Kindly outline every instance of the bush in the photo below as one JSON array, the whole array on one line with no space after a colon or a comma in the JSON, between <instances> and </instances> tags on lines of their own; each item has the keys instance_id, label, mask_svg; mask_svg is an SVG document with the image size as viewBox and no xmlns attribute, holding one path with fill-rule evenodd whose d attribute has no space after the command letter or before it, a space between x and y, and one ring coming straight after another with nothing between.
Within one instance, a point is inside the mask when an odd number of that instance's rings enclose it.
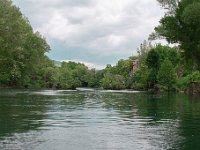
<instances>
[{"instance_id":1,"label":"bush","mask_svg":"<svg viewBox=\"0 0 200 150\"><path fill-rule=\"evenodd\" d=\"M176 80L176 72L172 63L170 60L166 59L161 65L161 66L158 72L158 83L162 86L166 86L168 90L172 89L173 86Z\"/></svg>"},{"instance_id":2,"label":"bush","mask_svg":"<svg viewBox=\"0 0 200 150\"><path fill-rule=\"evenodd\" d=\"M188 89L188 88L190 84L190 83L194 82L192 83L200 83L200 72L199 71L196 71L192 72L193 73L187 75L183 77L178 80L177 79L176 86L176 87L182 90L184 90Z\"/></svg>"},{"instance_id":3,"label":"bush","mask_svg":"<svg viewBox=\"0 0 200 150\"><path fill-rule=\"evenodd\" d=\"M101 86L105 89L119 90L124 89L125 89L125 79L124 77L120 75L116 75L108 73L107 72L104 76L104 77L101 82Z\"/></svg>"}]
</instances>

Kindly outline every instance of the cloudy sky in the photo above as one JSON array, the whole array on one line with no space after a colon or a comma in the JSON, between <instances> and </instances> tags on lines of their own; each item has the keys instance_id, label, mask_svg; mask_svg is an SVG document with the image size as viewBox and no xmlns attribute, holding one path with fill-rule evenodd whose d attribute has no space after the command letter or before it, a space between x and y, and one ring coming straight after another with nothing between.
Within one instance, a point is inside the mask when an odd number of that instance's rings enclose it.
<instances>
[{"instance_id":1,"label":"cloudy sky","mask_svg":"<svg viewBox=\"0 0 200 150\"><path fill-rule=\"evenodd\" d=\"M158 25L159 19L163 16L163 12L158 4L155 0L13 0L14 4L21 8L22 12L29 20L35 31L39 31L47 40L51 47L51 51L48 55L51 59L58 60L68 60L84 62L93 67L101 68L107 64L115 64L119 59L123 59L136 54L136 50L143 41L148 38L148 36L153 30L156 25Z\"/></svg>"}]
</instances>

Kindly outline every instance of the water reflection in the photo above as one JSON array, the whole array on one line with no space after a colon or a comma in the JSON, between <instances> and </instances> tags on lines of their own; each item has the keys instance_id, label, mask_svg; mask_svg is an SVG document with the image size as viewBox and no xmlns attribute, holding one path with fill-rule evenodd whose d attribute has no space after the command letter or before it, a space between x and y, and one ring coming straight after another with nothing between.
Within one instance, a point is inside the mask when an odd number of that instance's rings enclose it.
<instances>
[{"instance_id":1,"label":"water reflection","mask_svg":"<svg viewBox=\"0 0 200 150\"><path fill-rule=\"evenodd\" d=\"M34 130L43 125L41 124L40 120L41 120L45 117L44 112L46 111L46 107L43 101L44 97L38 96L30 96L26 94L20 94L22 93L17 94L16 91L8 90L10 91L1 91L0 96L0 136L10 135L10 134L18 132L22 132L30 130Z\"/></svg>"},{"instance_id":2,"label":"water reflection","mask_svg":"<svg viewBox=\"0 0 200 150\"><path fill-rule=\"evenodd\" d=\"M67 149L124 149L128 150L137 149L198 149L200 145L199 141L200 137L200 103L198 99L191 99L184 95L175 94L171 95L166 94L150 95L146 93L122 92L124 93L108 91L110 92L92 90L90 91L53 91L49 90L39 91L5 90L0 92L0 149Z\"/></svg>"}]
</instances>

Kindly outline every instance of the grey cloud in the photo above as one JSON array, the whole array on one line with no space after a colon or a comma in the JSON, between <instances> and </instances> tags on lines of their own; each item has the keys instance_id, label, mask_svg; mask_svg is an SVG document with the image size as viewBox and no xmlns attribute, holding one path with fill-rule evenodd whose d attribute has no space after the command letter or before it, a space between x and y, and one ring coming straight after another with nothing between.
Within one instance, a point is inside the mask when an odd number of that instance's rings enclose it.
<instances>
[{"instance_id":1,"label":"grey cloud","mask_svg":"<svg viewBox=\"0 0 200 150\"><path fill-rule=\"evenodd\" d=\"M70 53L69 57L74 57L70 59L79 59L83 61L87 61L90 60L94 62L98 60L106 59L107 63L115 61L121 57L129 56L136 53L137 48L143 40L147 39L149 34L153 31L154 26L158 24L158 20L163 14L156 2L156 0L88 0L27 0L22 2L21 0L14 0L14 3L20 7L22 11L29 19L35 30L39 30L47 39L49 41L60 41L61 47L65 47L65 52ZM52 50L52 54L57 58L55 50L59 49L59 47ZM75 55L78 52L73 49L79 49L79 55ZM54 42L49 42L54 46ZM87 53L88 58L84 57Z\"/></svg>"}]
</instances>

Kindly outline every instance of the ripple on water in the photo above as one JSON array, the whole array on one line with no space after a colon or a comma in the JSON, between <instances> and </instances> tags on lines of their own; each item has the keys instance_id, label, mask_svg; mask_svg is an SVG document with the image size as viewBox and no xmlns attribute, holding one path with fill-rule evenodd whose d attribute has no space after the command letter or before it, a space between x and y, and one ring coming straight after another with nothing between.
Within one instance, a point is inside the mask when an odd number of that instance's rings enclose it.
<instances>
[{"instance_id":1,"label":"ripple on water","mask_svg":"<svg viewBox=\"0 0 200 150\"><path fill-rule=\"evenodd\" d=\"M184 97L180 99L176 97L173 98L158 96L149 97L143 93L136 93L133 91L105 91L101 90L79 91L59 91L47 90L43 91L35 91L19 93L12 97L5 98L5 93L0 99L0 149L20 149L51 150L56 149L63 150L67 149L72 150L85 150L92 149L107 150L118 149L122 150L143 149L173 149L188 148L187 143L200 138L199 134L200 124L200 114L199 110L200 106L199 102L191 103ZM199 147L198 142L194 143Z\"/></svg>"}]
</instances>

